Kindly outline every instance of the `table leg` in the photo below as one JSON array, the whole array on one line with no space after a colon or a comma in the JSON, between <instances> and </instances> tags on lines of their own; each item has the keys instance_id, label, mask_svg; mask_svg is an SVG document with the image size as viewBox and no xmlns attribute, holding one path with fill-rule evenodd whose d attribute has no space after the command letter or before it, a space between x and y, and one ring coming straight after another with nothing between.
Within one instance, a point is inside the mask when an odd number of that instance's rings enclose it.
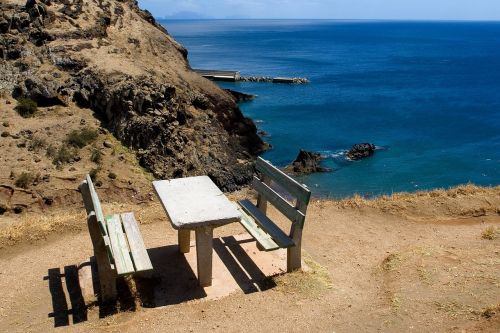
<instances>
[{"instance_id":1,"label":"table leg","mask_svg":"<svg viewBox=\"0 0 500 333\"><path fill-rule=\"evenodd\" d=\"M212 254L213 250L212 246L213 240L213 229L209 227L203 228L197 228L195 232L196 234L197 267L198 275L199 282L200 286L205 287L212 285Z\"/></svg>"},{"instance_id":2,"label":"table leg","mask_svg":"<svg viewBox=\"0 0 500 333\"><path fill-rule=\"evenodd\" d=\"M179 252L182 253L189 253L190 251L190 230L183 229L179 229L181 230L178 230L178 238Z\"/></svg>"}]
</instances>

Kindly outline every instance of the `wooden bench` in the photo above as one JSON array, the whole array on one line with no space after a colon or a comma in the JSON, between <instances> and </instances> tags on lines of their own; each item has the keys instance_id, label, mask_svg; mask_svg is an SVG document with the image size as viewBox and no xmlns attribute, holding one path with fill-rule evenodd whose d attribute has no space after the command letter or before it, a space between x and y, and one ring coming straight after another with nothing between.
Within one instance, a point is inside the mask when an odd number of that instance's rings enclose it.
<instances>
[{"instance_id":1,"label":"wooden bench","mask_svg":"<svg viewBox=\"0 0 500 333\"><path fill-rule=\"evenodd\" d=\"M283 248L287 248L287 271L290 272L301 268L301 250L302 232L304 225L307 207L310 199L311 193L308 189L274 166L269 162L259 157L256 162L256 169L260 175L259 177L255 176L253 180L252 187L258 192L257 203L256 205L249 200L243 200L238 202L239 209L242 216L241 223L243 226L257 242L257 247L262 251L271 251ZM268 201L274 206L285 216L292 222L291 229L288 235L278 227L266 214L267 206ZM281 191L286 191L291 197L295 198L296 203L292 204L272 187L273 184L278 186Z\"/></svg>"},{"instance_id":2,"label":"wooden bench","mask_svg":"<svg viewBox=\"0 0 500 333\"><path fill-rule=\"evenodd\" d=\"M83 181L79 187L84 203L87 214L87 222L89 231L92 241L97 265L100 284L101 300L105 302L116 300L116 277L139 274L146 277L152 273L153 268L135 218L133 213L114 214L104 217L100 202L90 176L87 175L86 180Z\"/></svg>"}]
</instances>

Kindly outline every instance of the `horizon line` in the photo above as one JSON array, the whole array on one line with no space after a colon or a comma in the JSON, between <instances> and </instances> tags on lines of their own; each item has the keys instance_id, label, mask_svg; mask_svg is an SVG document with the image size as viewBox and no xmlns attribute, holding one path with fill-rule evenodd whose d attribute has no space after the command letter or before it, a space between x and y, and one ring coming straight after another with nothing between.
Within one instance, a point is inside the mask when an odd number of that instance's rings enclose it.
<instances>
[{"instance_id":1,"label":"horizon line","mask_svg":"<svg viewBox=\"0 0 500 333\"><path fill-rule=\"evenodd\" d=\"M329 21L382 21L405 22L499 22L500 24L500 19L399 19L363 18L352 19L344 18L186 18L164 17L155 17L156 20L186 21L205 21L224 20L228 21L233 20L297 20L295 21L304 20Z\"/></svg>"}]
</instances>

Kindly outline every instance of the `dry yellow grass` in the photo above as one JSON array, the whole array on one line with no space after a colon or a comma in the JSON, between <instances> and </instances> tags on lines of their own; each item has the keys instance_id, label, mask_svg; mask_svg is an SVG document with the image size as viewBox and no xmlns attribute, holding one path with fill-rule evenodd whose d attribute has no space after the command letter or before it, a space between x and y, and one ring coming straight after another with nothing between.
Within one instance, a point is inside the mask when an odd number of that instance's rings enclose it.
<instances>
[{"instance_id":1,"label":"dry yellow grass","mask_svg":"<svg viewBox=\"0 0 500 333\"><path fill-rule=\"evenodd\" d=\"M359 195L338 201L337 203L340 208L352 208L356 209L369 208L377 209L383 212L394 214L403 213L415 218L426 218L427 215L434 218L437 216L468 217L473 217L500 214L500 186L492 187L483 187L469 184L447 189L437 189L430 191L421 191L413 193L396 193L373 198L365 198Z\"/></svg>"},{"instance_id":2,"label":"dry yellow grass","mask_svg":"<svg viewBox=\"0 0 500 333\"><path fill-rule=\"evenodd\" d=\"M482 233L482 239L493 240L497 238L498 238L499 232L497 228L493 226L489 226L489 227L485 229Z\"/></svg>"},{"instance_id":3,"label":"dry yellow grass","mask_svg":"<svg viewBox=\"0 0 500 333\"><path fill-rule=\"evenodd\" d=\"M304 261L309 269L302 271L297 271L295 272L282 274L272 277L273 282L277 285L276 290L285 293L299 293L303 295L307 295L309 297L316 297L322 294L326 290L332 288L332 282L327 270L323 267L314 261L309 256L305 256Z\"/></svg>"},{"instance_id":4,"label":"dry yellow grass","mask_svg":"<svg viewBox=\"0 0 500 333\"><path fill-rule=\"evenodd\" d=\"M44 214L26 214L19 219L15 224L0 229L0 248L17 244L17 243L30 242L47 238L50 234L57 233L59 234L67 232L87 230L86 215L83 208L73 208L71 209L60 209ZM157 203L153 203L141 206L133 204L108 203L103 205L104 214L111 213L134 212L137 219L141 224L148 224L156 222L159 216L164 216L162 207Z\"/></svg>"}]
</instances>

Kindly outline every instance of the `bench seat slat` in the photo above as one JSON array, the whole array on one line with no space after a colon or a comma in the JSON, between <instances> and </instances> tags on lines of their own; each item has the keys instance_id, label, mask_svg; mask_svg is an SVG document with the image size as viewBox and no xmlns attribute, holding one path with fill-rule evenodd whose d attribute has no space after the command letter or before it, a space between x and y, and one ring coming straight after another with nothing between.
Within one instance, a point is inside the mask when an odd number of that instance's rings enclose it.
<instances>
[{"instance_id":1,"label":"bench seat slat","mask_svg":"<svg viewBox=\"0 0 500 333\"><path fill-rule=\"evenodd\" d=\"M130 256L128 243L123 230L119 215L115 214L116 215L111 215L106 218L113 256L117 274L119 276L130 274L135 272L135 270Z\"/></svg>"},{"instance_id":2,"label":"bench seat slat","mask_svg":"<svg viewBox=\"0 0 500 333\"><path fill-rule=\"evenodd\" d=\"M271 236L274 241L282 248L287 248L295 246L295 244L291 238L289 237L250 201L245 199L238 202L242 208L243 208L244 212L251 216L260 227Z\"/></svg>"},{"instance_id":3,"label":"bench seat slat","mask_svg":"<svg viewBox=\"0 0 500 333\"><path fill-rule=\"evenodd\" d=\"M121 215L122 222L127 237L131 252L132 257L136 272L145 272L152 271L153 267L149 257L137 223L137 222L133 213L125 213Z\"/></svg>"},{"instance_id":4,"label":"bench seat slat","mask_svg":"<svg viewBox=\"0 0 500 333\"><path fill-rule=\"evenodd\" d=\"M256 177L254 176L252 185L255 190L273 205L288 218L293 222L295 222L302 226L304 222L305 218L304 214L303 214L292 206L279 194L266 184L262 182Z\"/></svg>"},{"instance_id":5,"label":"bench seat slat","mask_svg":"<svg viewBox=\"0 0 500 333\"><path fill-rule=\"evenodd\" d=\"M269 162L259 157L256 162L256 169L262 173L270 178L299 200L307 205L310 199L311 193L309 190L292 178L280 170L271 165Z\"/></svg>"},{"instance_id":6,"label":"bench seat slat","mask_svg":"<svg viewBox=\"0 0 500 333\"><path fill-rule=\"evenodd\" d=\"M238 210L242 216L240 222L240 223L249 233L262 247L263 251L270 251L275 250L280 248L278 244L272 239L270 235L260 228L253 218L245 213L242 208L238 205L236 205Z\"/></svg>"}]
</instances>

